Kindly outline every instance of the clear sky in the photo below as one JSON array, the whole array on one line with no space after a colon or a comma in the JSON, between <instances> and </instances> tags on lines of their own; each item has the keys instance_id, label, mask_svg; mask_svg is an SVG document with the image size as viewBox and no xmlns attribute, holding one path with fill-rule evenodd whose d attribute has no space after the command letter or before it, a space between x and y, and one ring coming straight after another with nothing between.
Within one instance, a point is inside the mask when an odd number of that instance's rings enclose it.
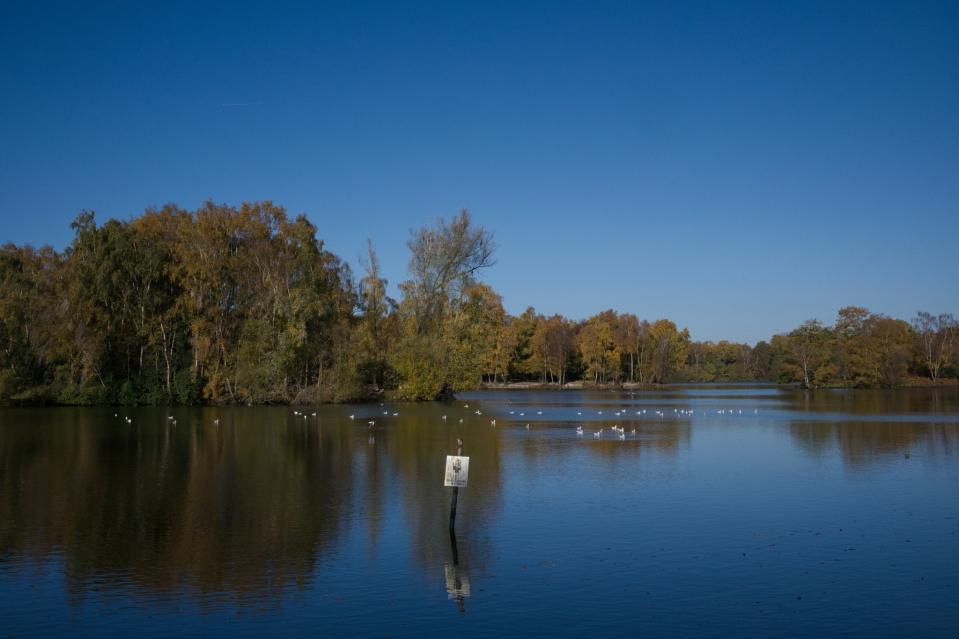
<instances>
[{"instance_id":1,"label":"clear sky","mask_svg":"<svg viewBox=\"0 0 959 639\"><path fill-rule=\"evenodd\" d=\"M485 2L337 3L2 2L0 11L0 241L64 247L71 239L69 223L81 208L124 220L168 201L192 209L208 199L232 204L266 198L311 218L328 247L353 265L372 237L392 287L405 277L408 230L465 207L497 237L499 262L486 275L511 313L529 306L578 319L610 307L646 318L670 317L699 339L756 341L815 317L831 323L838 308L850 304L908 319L918 310L959 312L959 2Z\"/></svg>"}]
</instances>

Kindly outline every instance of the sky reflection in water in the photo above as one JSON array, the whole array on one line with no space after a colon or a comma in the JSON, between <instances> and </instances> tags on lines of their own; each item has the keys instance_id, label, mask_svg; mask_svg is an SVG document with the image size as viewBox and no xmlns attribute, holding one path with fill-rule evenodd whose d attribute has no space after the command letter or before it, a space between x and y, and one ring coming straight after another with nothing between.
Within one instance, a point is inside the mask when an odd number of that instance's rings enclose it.
<instances>
[{"instance_id":1,"label":"sky reflection in water","mask_svg":"<svg viewBox=\"0 0 959 639\"><path fill-rule=\"evenodd\" d=\"M565 636L638 634L791 636L817 634L944 636L959 631L959 436L959 397L955 390L803 392L771 386L683 386L657 392L480 392L448 404L403 404L320 407L295 416L293 408L5 409L0 415L0 633L20 636L64 634L215 635L298 634L319 631L398 636L500 633ZM443 487L443 464L462 436L470 462L469 486L460 492L455 557L447 529L450 489ZM622 425L625 440L610 429Z\"/></svg>"}]
</instances>

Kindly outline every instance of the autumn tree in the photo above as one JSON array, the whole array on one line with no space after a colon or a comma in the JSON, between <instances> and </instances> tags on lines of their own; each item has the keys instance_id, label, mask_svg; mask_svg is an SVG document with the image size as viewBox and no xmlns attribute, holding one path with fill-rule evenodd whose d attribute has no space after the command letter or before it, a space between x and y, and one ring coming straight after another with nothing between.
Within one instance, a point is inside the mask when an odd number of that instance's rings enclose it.
<instances>
[{"instance_id":1,"label":"autumn tree","mask_svg":"<svg viewBox=\"0 0 959 639\"><path fill-rule=\"evenodd\" d=\"M359 261L365 273L358 286L359 306L361 316L359 325L362 354L360 365L362 378L375 388L384 386L390 374L389 365L391 345L395 338L396 324L395 320L396 302L387 295L387 281L382 275L378 259L371 240L368 241L366 258Z\"/></svg>"},{"instance_id":2,"label":"autumn tree","mask_svg":"<svg viewBox=\"0 0 959 639\"><path fill-rule=\"evenodd\" d=\"M633 314L626 313L618 317L614 334L614 338L618 351L624 359L624 366L627 381L636 382L636 368L640 354L642 341L647 327Z\"/></svg>"},{"instance_id":3,"label":"autumn tree","mask_svg":"<svg viewBox=\"0 0 959 639\"><path fill-rule=\"evenodd\" d=\"M761 340L752 348L751 368L752 378L758 380L770 381L778 379L780 370L780 354L766 340Z\"/></svg>"},{"instance_id":4,"label":"autumn tree","mask_svg":"<svg viewBox=\"0 0 959 639\"><path fill-rule=\"evenodd\" d=\"M652 352L650 381L654 383L662 383L669 380L672 373L683 365L690 340L688 329L679 331L673 321L661 319L651 324L647 338L650 343Z\"/></svg>"},{"instance_id":5,"label":"autumn tree","mask_svg":"<svg viewBox=\"0 0 959 639\"><path fill-rule=\"evenodd\" d=\"M958 328L956 321L952 314L944 313L936 316L927 312L919 311L912 324L917 334L920 348L921 358L928 371L930 378L934 381L938 381L943 366L951 360L955 353Z\"/></svg>"},{"instance_id":6,"label":"autumn tree","mask_svg":"<svg viewBox=\"0 0 959 639\"><path fill-rule=\"evenodd\" d=\"M505 321L505 314L500 297L488 285L474 284L464 291L463 298L454 302L444 326L443 338L446 357L447 384L453 392L478 386L482 378L496 354L496 341L501 328Z\"/></svg>"},{"instance_id":7,"label":"autumn tree","mask_svg":"<svg viewBox=\"0 0 959 639\"><path fill-rule=\"evenodd\" d=\"M30 246L18 247L12 244L4 244L0 249L0 401L10 399L27 403L55 400L58 383L57 374L65 367L68 351L64 348L67 334L62 330L67 310L61 302L65 265L63 257L48 246L37 250Z\"/></svg>"},{"instance_id":8,"label":"autumn tree","mask_svg":"<svg viewBox=\"0 0 959 639\"><path fill-rule=\"evenodd\" d=\"M616 327L618 318L614 310L608 310L589 318L582 326L578 336L579 350L588 374L592 378L594 383L605 383L619 381L621 372L620 365L620 355L615 338Z\"/></svg>"},{"instance_id":9,"label":"autumn tree","mask_svg":"<svg viewBox=\"0 0 959 639\"><path fill-rule=\"evenodd\" d=\"M491 234L482 227L473 225L469 212L465 208L448 222L442 218L432 226L424 226L412 234L407 244L411 254L408 266L411 278L400 285L416 332L422 334L434 330L448 308L449 303L461 299L468 287L475 283L478 271L493 265L494 242Z\"/></svg>"},{"instance_id":10,"label":"autumn tree","mask_svg":"<svg viewBox=\"0 0 959 639\"><path fill-rule=\"evenodd\" d=\"M510 368L510 372L513 376L524 378L541 373L543 369L542 364L534 352L533 343L533 337L541 317L533 307L527 307L522 314L512 320L515 337L515 346Z\"/></svg>"},{"instance_id":11,"label":"autumn tree","mask_svg":"<svg viewBox=\"0 0 959 639\"><path fill-rule=\"evenodd\" d=\"M517 347L518 336L516 319L504 314L503 321L494 334L492 346L489 350L487 360L484 368L492 383L501 382L507 382Z\"/></svg>"},{"instance_id":12,"label":"autumn tree","mask_svg":"<svg viewBox=\"0 0 959 639\"><path fill-rule=\"evenodd\" d=\"M531 341L534 360L541 366L543 382L553 382L563 385L566 381L569 359L575 348L575 329L569 320L559 315L555 315L548 318L539 317Z\"/></svg>"},{"instance_id":13,"label":"autumn tree","mask_svg":"<svg viewBox=\"0 0 959 639\"><path fill-rule=\"evenodd\" d=\"M345 401L383 392L410 399L440 398L483 383L536 378L560 384L579 377L598 383L771 379L798 382L807 387L830 385L873 387L899 385L911 375L928 374L935 382L959 370L956 322L952 315L921 313L910 324L853 305L840 309L831 328L811 319L793 331L753 345L727 341L691 342L689 333L665 318L651 322L609 309L577 323L559 315L544 317L530 307L517 317L508 316L496 291L479 281L479 273L492 263L493 238L465 212L411 233L409 272L397 304L387 296L387 283L371 243L360 262L364 275L355 281L348 265L326 249L314 224L267 201L232 206L208 202L193 212L170 205L125 221L109 220L99 225L93 212L81 212L72 223L74 238L65 251L8 244L0 247L0 402L122 403L247 403Z\"/></svg>"},{"instance_id":14,"label":"autumn tree","mask_svg":"<svg viewBox=\"0 0 959 639\"><path fill-rule=\"evenodd\" d=\"M491 234L481 227L473 225L468 211L463 210L448 222L442 219L432 226L425 226L413 233L408 243L411 254L409 265L410 278L399 286L404 296L400 304L405 333L398 344L395 368L402 379L398 391L401 396L410 399L430 399L451 394L469 379L479 380L482 374L483 357L477 354L479 345L468 344L471 307L470 294L476 295L477 272L493 264L494 243Z\"/></svg>"},{"instance_id":15,"label":"autumn tree","mask_svg":"<svg viewBox=\"0 0 959 639\"><path fill-rule=\"evenodd\" d=\"M851 386L866 385L873 381L878 372L878 367L875 360L877 355L869 340L873 322L873 316L866 308L850 306L839 309L833 329L832 355L836 370L836 377L842 384Z\"/></svg>"},{"instance_id":16,"label":"autumn tree","mask_svg":"<svg viewBox=\"0 0 959 639\"><path fill-rule=\"evenodd\" d=\"M829 348L832 337L831 331L825 327L817 320L808 320L799 327L788 334L774 337L774 346L778 346L786 355L786 361L793 374L801 383L804 388L812 388L820 383L829 374L830 356Z\"/></svg>"},{"instance_id":17,"label":"autumn tree","mask_svg":"<svg viewBox=\"0 0 959 639\"><path fill-rule=\"evenodd\" d=\"M875 317L872 323L871 336L876 354L875 364L876 368L876 382L881 385L889 387L896 386L902 383L908 373L908 367L911 357L910 348L913 342L914 334L911 326L905 321L879 315Z\"/></svg>"}]
</instances>

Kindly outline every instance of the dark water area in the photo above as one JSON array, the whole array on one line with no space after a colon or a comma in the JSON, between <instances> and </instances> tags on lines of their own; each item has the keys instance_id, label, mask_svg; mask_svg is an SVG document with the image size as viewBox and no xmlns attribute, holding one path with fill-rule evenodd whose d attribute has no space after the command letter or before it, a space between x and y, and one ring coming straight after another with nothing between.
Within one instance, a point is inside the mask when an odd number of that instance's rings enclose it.
<instances>
[{"instance_id":1,"label":"dark water area","mask_svg":"<svg viewBox=\"0 0 959 639\"><path fill-rule=\"evenodd\" d=\"M959 636L959 393L954 389L804 392L789 387L683 386L652 392L493 391L465 394L454 403L250 408L85 408L0 409L0 636L290 636L307 634L414 637L450 635L599 636ZM447 530L451 489L443 486L444 463L461 436L470 460L468 486L459 493L455 548Z\"/></svg>"}]
</instances>

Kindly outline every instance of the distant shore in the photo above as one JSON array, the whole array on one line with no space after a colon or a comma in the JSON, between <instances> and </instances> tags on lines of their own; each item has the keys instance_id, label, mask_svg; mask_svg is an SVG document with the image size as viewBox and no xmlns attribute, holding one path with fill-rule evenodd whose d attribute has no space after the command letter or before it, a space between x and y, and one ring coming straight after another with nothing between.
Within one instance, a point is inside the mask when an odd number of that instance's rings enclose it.
<instances>
[{"instance_id":1,"label":"distant shore","mask_svg":"<svg viewBox=\"0 0 959 639\"><path fill-rule=\"evenodd\" d=\"M693 380L679 381L657 384L631 382L621 383L595 383L577 380L562 384L555 382L524 381L518 382L483 382L477 390L659 390L679 385L763 385L802 388L797 382L782 383L771 380ZM834 385L823 385L810 390L840 389L891 390L906 388L959 388L959 380L951 378L939 380L935 382L927 378L916 377L905 380L902 384L891 387L881 387L877 386L861 387Z\"/></svg>"},{"instance_id":2,"label":"distant shore","mask_svg":"<svg viewBox=\"0 0 959 639\"><path fill-rule=\"evenodd\" d=\"M604 391L661 391L673 387L689 385L718 386L767 386L777 388L787 388L802 389L801 385L795 382L786 383L767 380L686 380L657 384L631 382L621 383L598 383L576 380L568 383L523 381L490 383L484 382L474 388L464 390L459 393L479 391L562 391L581 390ZM288 401L240 402L195 402L166 404L162 402L114 402L58 401L51 398L26 400L0 401L0 408L55 406L86 406L90 407L167 405L186 406L259 406L278 405L301 406L333 404L357 404L386 401L403 401L391 392L380 389L370 391L361 397L346 401L309 401L299 398ZM926 378L913 377L894 387L881 387L877 386L861 387L833 385L814 387L810 391L858 390L891 391L906 389L940 389L959 390L959 380L950 378L934 382ZM456 394L432 401L456 401Z\"/></svg>"}]
</instances>

